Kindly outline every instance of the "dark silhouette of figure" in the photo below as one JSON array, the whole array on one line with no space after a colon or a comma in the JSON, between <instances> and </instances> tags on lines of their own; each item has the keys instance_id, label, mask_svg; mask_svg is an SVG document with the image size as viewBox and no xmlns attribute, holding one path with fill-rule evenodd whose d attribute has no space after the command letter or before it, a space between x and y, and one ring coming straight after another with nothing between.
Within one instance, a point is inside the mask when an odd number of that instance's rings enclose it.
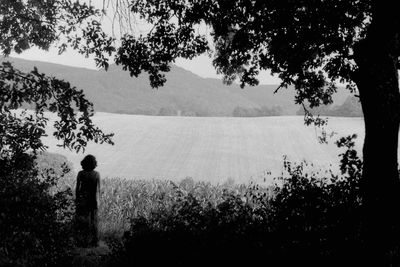
<instances>
[{"instance_id":1,"label":"dark silhouette of figure","mask_svg":"<svg viewBox=\"0 0 400 267\"><path fill-rule=\"evenodd\" d=\"M94 246L98 245L97 211L98 207L98 199L100 196L100 176L98 172L94 170L97 165L96 158L92 155L88 155L80 162L83 170L78 173L76 187L76 205L77 227L77 237L78 245L83 247Z\"/></svg>"}]
</instances>

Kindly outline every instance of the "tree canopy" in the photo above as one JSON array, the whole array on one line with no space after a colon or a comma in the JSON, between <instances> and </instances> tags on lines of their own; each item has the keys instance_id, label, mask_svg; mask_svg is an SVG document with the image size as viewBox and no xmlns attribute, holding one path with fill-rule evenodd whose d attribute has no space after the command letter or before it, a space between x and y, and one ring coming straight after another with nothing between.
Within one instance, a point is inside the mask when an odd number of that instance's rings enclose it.
<instances>
[{"instance_id":1,"label":"tree canopy","mask_svg":"<svg viewBox=\"0 0 400 267\"><path fill-rule=\"evenodd\" d=\"M334 0L293 1L223 0L156 0L116 1L128 3L133 16L151 25L149 31L123 35L114 60L135 76L144 71L149 73L150 82L153 87L163 86L165 79L163 72L169 71L171 65L178 57L191 58L203 53L212 52L214 68L223 75L226 83L238 80L242 86L258 84L257 77L261 70L269 69L283 80L278 89L293 85L296 92L295 102L301 104L309 103L310 108L332 103L332 95L337 89L336 82L346 82L350 90L358 92L363 111L365 124L365 138L363 152L363 171L362 186L365 223L368 235L368 254L379 266L389 249L387 240L397 239L400 217L393 211L400 209L400 185L397 154L400 113L400 100L398 76L400 49L400 19L395 4L391 2L364 0L341 1ZM210 28L210 37L199 30L204 24Z\"/></svg>"},{"instance_id":2,"label":"tree canopy","mask_svg":"<svg viewBox=\"0 0 400 267\"><path fill-rule=\"evenodd\" d=\"M51 0L47 1L27 0L2 0L0 4L0 50L7 56L12 50L18 53L34 45L44 50L56 42L61 53L70 46L84 55L94 55L97 66L107 68L109 58L114 55L114 60L133 76L139 76L143 71L149 73L150 83L153 87L161 87L166 81L164 73L170 70L171 65L178 57L189 58L208 52L213 56L213 65L228 84L238 80L242 86L258 84L257 77L261 70L269 69L283 81L277 90L293 85L296 92L295 102L301 104L308 102L311 107L332 103L332 95L337 89L336 82L347 82L349 90L357 89L363 110L365 125L365 137L363 153L363 175L361 183L369 250L365 255L373 255L377 266L386 257L391 245L387 240L400 240L400 219L396 212L400 207L400 184L397 154L400 117L400 98L398 77L400 49L400 20L395 3L369 0L320 0L304 1L282 0L130 0L103 1L120 8L118 16L132 16L150 26L149 30L124 34L119 41L103 33L99 19L102 13L89 5L70 0ZM0 67L2 121L9 120L9 108L20 106L23 101L36 103L36 119L46 109L58 112L61 120L57 126L56 136L62 139L65 147L77 148L90 140L110 142L109 135L105 135L92 125L90 117L93 113L90 102L85 100L83 93L65 82L44 75L35 70L28 74L19 72L6 63ZM199 29L204 25L210 28L210 37ZM76 119L72 103L83 113ZM15 129L7 122L1 131ZM25 121L28 125L33 120L26 116Z\"/></svg>"},{"instance_id":3,"label":"tree canopy","mask_svg":"<svg viewBox=\"0 0 400 267\"><path fill-rule=\"evenodd\" d=\"M330 95L335 92L335 81L351 81L351 73L356 66L352 60L354 44L365 35L371 8L369 1L252 1L248 0L232 1L138 1L131 1L131 11L153 26L149 33L136 36L128 34L124 36L116 57L118 63L126 67L134 76L143 71L149 72L153 87L161 85L166 81L160 72L169 71L169 64L179 57L191 58L215 47L213 63L219 73L224 74L225 81L230 83L239 78L242 86L259 84L256 77L262 69L269 69L283 80L282 86L295 85L298 93L297 102L308 99L311 105L325 104L331 101ZM211 39L195 29L204 24L211 28Z\"/></svg>"},{"instance_id":4,"label":"tree canopy","mask_svg":"<svg viewBox=\"0 0 400 267\"><path fill-rule=\"evenodd\" d=\"M91 118L94 112L92 103L86 99L84 93L66 81L48 76L35 68L29 72L21 71L5 60L0 66L0 202L1 217L0 266L60 266L68 260L73 244L72 228L73 218L72 191L55 188L58 180L69 171L64 167L60 173L49 170L39 170L35 159L37 152L46 148L41 140L46 134L47 119L45 111L55 112L60 119L54 123L55 130L54 136L61 141L61 146L78 151L83 150L89 141L112 143L112 134L106 134L94 125ZM0 5L0 50L6 57L12 52L20 53L31 47L47 50L51 45L58 45L61 53L69 46L85 54L95 53L96 63L107 68L107 61L103 54L108 52L104 45L113 38L107 38L101 31L100 24L96 19L100 13L91 6L74 1L60 0L38 1L34 0L1 0ZM16 109L28 106L35 108L30 111Z\"/></svg>"},{"instance_id":5,"label":"tree canopy","mask_svg":"<svg viewBox=\"0 0 400 267\"><path fill-rule=\"evenodd\" d=\"M110 134L104 134L100 129L93 125L91 118L94 112L92 103L86 99L84 93L66 81L47 76L35 68L29 74L14 68L10 62L3 62L0 68L0 97L1 117L0 126L2 158L12 152L24 152L29 150L45 149L39 137L44 136L47 120L44 111L56 112L61 119L54 124L56 130L53 135L62 141L62 146L79 151L85 147L88 141L112 143ZM39 1L10 1L6 0L0 2L0 50L6 57L12 52L20 53L32 47L37 47L46 51L52 45L57 45L61 54L69 46L85 55L94 54L97 66L108 67L108 60L106 55L111 53L113 49L110 45L113 39L105 35L101 29L99 21L100 11L87 4L69 0ZM9 110L19 108L25 104L30 104L36 109L33 114L23 113L22 118ZM21 138L28 138L23 142Z\"/></svg>"}]
</instances>

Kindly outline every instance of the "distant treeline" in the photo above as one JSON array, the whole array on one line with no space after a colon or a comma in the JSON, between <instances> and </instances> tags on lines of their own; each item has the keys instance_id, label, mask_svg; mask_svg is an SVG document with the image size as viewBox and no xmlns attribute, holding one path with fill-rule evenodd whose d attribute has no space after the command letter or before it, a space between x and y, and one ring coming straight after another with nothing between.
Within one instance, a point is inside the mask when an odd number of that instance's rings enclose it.
<instances>
[{"instance_id":1,"label":"distant treeline","mask_svg":"<svg viewBox=\"0 0 400 267\"><path fill-rule=\"evenodd\" d=\"M199 117L203 117L216 116L213 112L195 110L181 110L171 106L169 107L162 107L158 110L150 109L137 109L133 112L129 112L124 110L120 110L116 113L123 113L141 115L164 116L182 116ZM254 108L238 106L233 109L232 114L217 114L220 116L246 117L276 116L284 115L282 109L280 106L274 106L270 108L266 106L263 106L259 108Z\"/></svg>"},{"instance_id":2,"label":"distant treeline","mask_svg":"<svg viewBox=\"0 0 400 267\"><path fill-rule=\"evenodd\" d=\"M317 107L314 108L310 110L313 115L329 116L344 117L363 117L363 114L361 105L358 98L357 98L353 96L349 96L342 105L336 106L329 105L329 106L324 105ZM297 115L304 115L304 109L300 108L297 113Z\"/></svg>"},{"instance_id":3,"label":"distant treeline","mask_svg":"<svg viewBox=\"0 0 400 267\"><path fill-rule=\"evenodd\" d=\"M214 110L201 110L195 107L189 107L183 108L171 106L166 106L161 108L139 107L133 110L117 110L117 113L141 115L164 116L180 116L203 117L217 116L234 117L262 117L271 116L294 115L294 114L289 114L280 106L276 106L268 107L270 106L252 107L237 106L229 113L221 113L216 114ZM311 113L315 115L345 117L362 117L363 115L361 105L358 98L350 95L341 105L323 105L310 109ZM304 115L304 110L301 106L296 113L296 115Z\"/></svg>"},{"instance_id":4,"label":"distant treeline","mask_svg":"<svg viewBox=\"0 0 400 267\"><path fill-rule=\"evenodd\" d=\"M143 115L158 116L175 116L198 117L210 117L214 116L233 117L263 117L272 116L295 115L293 114L288 113L280 106L274 106L270 107L266 106L256 107L250 107L236 106L231 113L215 113L215 111L209 110L199 110L195 108L180 109L172 106L160 107L162 108L139 107L133 110L119 109L114 113L121 114ZM363 117L361 105L358 98L350 95L341 105L323 105L309 109L313 115L344 117ZM296 114L297 115L304 115L304 108L300 106ZM33 105L23 105L22 108L33 109Z\"/></svg>"},{"instance_id":5,"label":"distant treeline","mask_svg":"<svg viewBox=\"0 0 400 267\"><path fill-rule=\"evenodd\" d=\"M240 107L241 106L237 107L233 110L233 117L252 117L273 116L278 116L282 115L282 108L279 106L274 106L270 108L266 106L263 106L259 108L250 108Z\"/></svg>"},{"instance_id":6,"label":"distant treeline","mask_svg":"<svg viewBox=\"0 0 400 267\"><path fill-rule=\"evenodd\" d=\"M173 107L162 107L158 110L154 109L151 109L139 108L132 111L128 110L117 110L117 112L115 113L122 114L145 115L158 116L189 116L193 117L198 116L210 116L212 115L206 112L187 110L179 110Z\"/></svg>"}]
</instances>

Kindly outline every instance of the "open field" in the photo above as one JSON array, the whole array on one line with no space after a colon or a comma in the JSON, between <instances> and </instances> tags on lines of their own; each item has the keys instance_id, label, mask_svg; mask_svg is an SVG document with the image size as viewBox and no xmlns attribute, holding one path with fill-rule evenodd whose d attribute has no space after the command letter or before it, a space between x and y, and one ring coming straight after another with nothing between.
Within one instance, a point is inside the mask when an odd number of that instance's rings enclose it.
<instances>
[{"instance_id":1,"label":"open field","mask_svg":"<svg viewBox=\"0 0 400 267\"><path fill-rule=\"evenodd\" d=\"M333 142L341 136L355 133L359 135L357 147L360 152L364 133L364 127L362 118L330 118L328 129L338 132L328 145L319 143L317 137L320 131L311 126L305 127L302 116L245 118L215 117L165 117L98 113L93 120L106 132L115 132L114 146L89 144L84 154L90 153L96 156L99 164L98 169L103 177L122 177L130 179L150 179L154 178L178 180L186 177L218 183L222 183L230 177L237 182L246 182L253 180L260 182L265 178L270 181L267 171L277 176L282 172L283 160L283 155L287 155L290 161L299 161L304 159L319 167L326 168L333 164L333 169L337 168L339 150ZM44 142L50 146L49 151L65 155L74 165L76 172L80 167L80 161L84 155L65 150L55 146L56 139L48 137Z\"/></svg>"}]
</instances>

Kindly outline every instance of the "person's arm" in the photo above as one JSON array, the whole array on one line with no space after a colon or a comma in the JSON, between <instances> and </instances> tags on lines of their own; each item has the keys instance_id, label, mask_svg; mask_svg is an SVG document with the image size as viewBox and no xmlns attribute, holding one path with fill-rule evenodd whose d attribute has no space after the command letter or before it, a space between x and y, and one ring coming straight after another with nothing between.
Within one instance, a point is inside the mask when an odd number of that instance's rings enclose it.
<instances>
[{"instance_id":1,"label":"person's arm","mask_svg":"<svg viewBox=\"0 0 400 267\"><path fill-rule=\"evenodd\" d=\"M97 203L99 207L100 201L100 186L101 178L100 180L100 175L98 172L97 179L97 195L96 193L97 199L96 198L97 202Z\"/></svg>"},{"instance_id":2,"label":"person's arm","mask_svg":"<svg viewBox=\"0 0 400 267\"><path fill-rule=\"evenodd\" d=\"M80 173L81 175L80 171L77 176L76 188L75 197L77 199L81 189L81 178Z\"/></svg>"}]
</instances>

